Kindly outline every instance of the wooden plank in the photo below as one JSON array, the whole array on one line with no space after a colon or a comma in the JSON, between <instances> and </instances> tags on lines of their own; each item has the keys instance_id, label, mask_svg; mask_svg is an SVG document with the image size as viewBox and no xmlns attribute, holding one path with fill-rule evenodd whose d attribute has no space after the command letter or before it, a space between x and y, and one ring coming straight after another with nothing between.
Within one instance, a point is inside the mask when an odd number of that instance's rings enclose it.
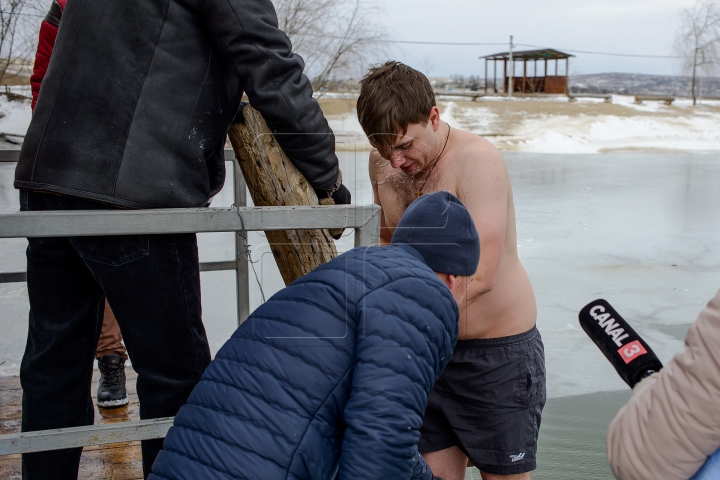
<instances>
[{"instance_id":1,"label":"wooden plank","mask_svg":"<svg viewBox=\"0 0 720 480\"><path fill-rule=\"evenodd\" d=\"M231 126L227 135L230 139L254 204L260 206L315 206L320 203L313 188L298 169L293 165L268 127L260 112L248 105L243 110L244 120ZM338 255L331 233L325 229L302 230L275 230L265 229L268 242L286 286ZM332 198L322 199L325 204L334 204ZM339 230L333 233L337 236L343 232Z\"/></svg>"},{"instance_id":2,"label":"wooden plank","mask_svg":"<svg viewBox=\"0 0 720 480\"><path fill-rule=\"evenodd\" d=\"M640 104L644 101L661 101L668 105L671 105L675 99L675 96L659 95L635 95L635 103Z\"/></svg>"},{"instance_id":3,"label":"wooden plank","mask_svg":"<svg viewBox=\"0 0 720 480\"><path fill-rule=\"evenodd\" d=\"M238 209L228 208L160 209L133 210L54 211L32 212L16 212L0 214L0 238L45 237L183 233L237 231L242 228L240 215L247 231L269 231L289 229L346 228L360 228L381 211L377 205L360 206L344 206L255 207L247 207Z\"/></svg>"},{"instance_id":4,"label":"wooden plank","mask_svg":"<svg viewBox=\"0 0 720 480\"><path fill-rule=\"evenodd\" d=\"M612 103L612 94L605 94L583 93L569 93L568 96L569 101L574 101L578 98L594 98L603 99L605 103Z\"/></svg>"},{"instance_id":5,"label":"wooden plank","mask_svg":"<svg viewBox=\"0 0 720 480\"><path fill-rule=\"evenodd\" d=\"M84 480L106 479L121 480L136 480L142 478L142 461L139 441L99 446L88 446L83 449L80 465L79 479ZM19 433L22 392L18 376L0 377L0 433ZM95 422L99 424L139 420L139 405L135 387L137 375L131 367L126 367L127 389L130 402L127 406L113 409L99 409L95 406ZM0 456L0 479L21 479L21 455ZM97 383L99 379L99 372L95 369L91 391L94 397L97 390Z\"/></svg>"},{"instance_id":6,"label":"wooden plank","mask_svg":"<svg viewBox=\"0 0 720 480\"><path fill-rule=\"evenodd\" d=\"M474 100L482 97L487 95L483 92L451 91L435 91L434 93L436 97L441 96L449 97L447 96L458 97L468 97Z\"/></svg>"}]
</instances>

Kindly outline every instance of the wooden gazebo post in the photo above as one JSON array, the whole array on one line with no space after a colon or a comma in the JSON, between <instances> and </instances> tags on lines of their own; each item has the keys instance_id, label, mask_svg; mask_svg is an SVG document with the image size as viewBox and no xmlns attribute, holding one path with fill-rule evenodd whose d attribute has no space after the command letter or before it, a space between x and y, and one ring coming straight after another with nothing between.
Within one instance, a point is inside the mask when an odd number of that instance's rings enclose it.
<instances>
[{"instance_id":1,"label":"wooden gazebo post","mask_svg":"<svg viewBox=\"0 0 720 480\"><path fill-rule=\"evenodd\" d=\"M565 94L568 95L569 89L569 57L566 57L566 63L565 82Z\"/></svg>"},{"instance_id":2,"label":"wooden gazebo post","mask_svg":"<svg viewBox=\"0 0 720 480\"><path fill-rule=\"evenodd\" d=\"M507 79L507 65L508 61L507 59L503 59L504 63L503 74L503 89L505 94L509 93L509 83Z\"/></svg>"},{"instance_id":3,"label":"wooden gazebo post","mask_svg":"<svg viewBox=\"0 0 720 480\"><path fill-rule=\"evenodd\" d=\"M497 59L493 59L494 70L493 79L493 89L495 94L499 93L498 92L496 83L497 79L497 74L496 69L497 63Z\"/></svg>"},{"instance_id":4,"label":"wooden gazebo post","mask_svg":"<svg viewBox=\"0 0 720 480\"><path fill-rule=\"evenodd\" d=\"M489 59L485 58L485 84L484 89L486 95L488 92L488 60Z\"/></svg>"}]
</instances>

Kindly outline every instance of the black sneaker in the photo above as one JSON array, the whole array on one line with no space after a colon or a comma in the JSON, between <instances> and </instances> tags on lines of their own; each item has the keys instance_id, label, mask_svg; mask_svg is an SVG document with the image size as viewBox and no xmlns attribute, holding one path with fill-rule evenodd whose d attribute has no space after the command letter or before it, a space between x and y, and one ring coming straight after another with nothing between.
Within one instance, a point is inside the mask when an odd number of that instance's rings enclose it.
<instances>
[{"instance_id":1,"label":"black sneaker","mask_svg":"<svg viewBox=\"0 0 720 480\"><path fill-rule=\"evenodd\" d=\"M126 382L124 365L125 361L120 355L106 355L98 359L98 364L101 374L98 387L97 396L97 403L98 407L107 408L117 408L128 404L129 400L126 393L125 382Z\"/></svg>"}]
</instances>

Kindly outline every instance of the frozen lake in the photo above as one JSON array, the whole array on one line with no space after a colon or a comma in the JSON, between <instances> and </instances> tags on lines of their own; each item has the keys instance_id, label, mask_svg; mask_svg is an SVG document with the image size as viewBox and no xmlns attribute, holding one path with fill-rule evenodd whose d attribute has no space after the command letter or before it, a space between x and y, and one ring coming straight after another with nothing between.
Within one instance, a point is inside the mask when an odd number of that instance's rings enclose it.
<instances>
[{"instance_id":1,"label":"frozen lake","mask_svg":"<svg viewBox=\"0 0 720 480\"><path fill-rule=\"evenodd\" d=\"M681 348L688 326L720 286L720 159L717 155L648 153L565 155L504 152L512 179L517 213L519 253L534 286L538 305L538 322L546 347L549 397L539 443L539 466L534 479L612 478L604 456L605 429L619 407L628 399L629 390L577 324L577 312L589 301L604 297L642 334L665 363ZM25 284L0 284L0 364L0 375L17 374L24 346L28 307ZM203 314L213 353L230 336L236 326L234 272L203 272L202 276ZM340 153L343 174L357 204L372 202L367 172L367 152ZM257 272L267 297L283 286L277 268L261 234L250 234ZM201 262L233 259L233 234L199 234ZM25 239L0 239L0 272L24 270ZM12 188L14 164L0 164L0 211L18 210L17 192ZM213 207L233 204L231 180L213 203ZM352 232L348 231L338 245L340 252L352 248ZM251 309L261 301L257 285L251 285Z\"/></svg>"},{"instance_id":2,"label":"frozen lake","mask_svg":"<svg viewBox=\"0 0 720 480\"><path fill-rule=\"evenodd\" d=\"M506 152L504 156L511 174L517 211L519 252L533 284L538 302L538 322L546 347L549 397L558 397L624 389L624 384L577 325L577 311L594 298L606 298L650 343L664 362L681 348L686 328L720 286L720 164L720 158L714 155L682 154L648 154L554 155ZM0 363L0 375L17 373L25 341L28 304L25 283L0 284ZM206 272L202 274L203 314L213 352L228 338L236 326L234 272ZM340 153L345 180L353 194L355 203L371 203L371 192L367 175L366 152ZM251 234L257 272L267 298L283 285L262 234ZM199 234L201 262L233 259L233 234ZM24 271L25 239L0 239L0 271ZM0 211L17 211L17 193L12 187L14 164L0 164ZM232 181L216 198L212 206L232 205ZM352 232L348 230L338 245L340 252L352 248ZM261 303L258 286L253 283L251 290L252 309Z\"/></svg>"}]
</instances>

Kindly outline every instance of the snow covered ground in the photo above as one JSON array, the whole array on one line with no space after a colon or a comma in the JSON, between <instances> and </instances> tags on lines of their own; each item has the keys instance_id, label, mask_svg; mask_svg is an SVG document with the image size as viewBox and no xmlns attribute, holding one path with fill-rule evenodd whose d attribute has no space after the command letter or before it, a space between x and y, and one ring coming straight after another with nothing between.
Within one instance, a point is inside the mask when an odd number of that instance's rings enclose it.
<instances>
[{"instance_id":1,"label":"snow covered ground","mask_svg":"<svg viewBox=\"0 0 720 480\"><path fill-rule=\"evenodd\" d=\"M553 97L528 99L489 97L473 102L467 100L439 101L442 118L453 126L484 136L502 150L541 153L603 153L615 151L715 152L720 151L720 102L708 101L694 108L688 99L678 99L670 107L661 102L645 102L639 106L634 103L634 97L615 95L611 105L596 99L581 99L570 104L565 97ZM353 109L343 113L328 116L332 128L345 138L353 138L368 148Z\"/></svg>"},{"instance_id":2,"label":"snow covered ground","mask_svg":"<svg viewBox=\"0 0 720 480\"><path fill-rule=\"evenodd\" d=\"M443 118L456 128L461 128L484 136L502 150L542 153L603 153L615 151L716 152L720 151L720 101L706 101L694 108L688 99L678 99L670 107L661 102L645 102L641 105L636 105L632 96L613 95L613 104L606 104L597 99L583 99L570 103L562 96L529 99L496 97L487 97L474 102L462 99L439 102ZM330 124L337 136L339 150L353 150L370 147L355 115L353 96L348 94L326 95L321 100ZM0 138L0 148L18 148L3 140L21 141L31 118L29 102L8 101L5 96L0 95L0 134L6 134L6 138ZM29 95L29 91L22 90L22 94Z\"/></svg>"}]
</instances>

